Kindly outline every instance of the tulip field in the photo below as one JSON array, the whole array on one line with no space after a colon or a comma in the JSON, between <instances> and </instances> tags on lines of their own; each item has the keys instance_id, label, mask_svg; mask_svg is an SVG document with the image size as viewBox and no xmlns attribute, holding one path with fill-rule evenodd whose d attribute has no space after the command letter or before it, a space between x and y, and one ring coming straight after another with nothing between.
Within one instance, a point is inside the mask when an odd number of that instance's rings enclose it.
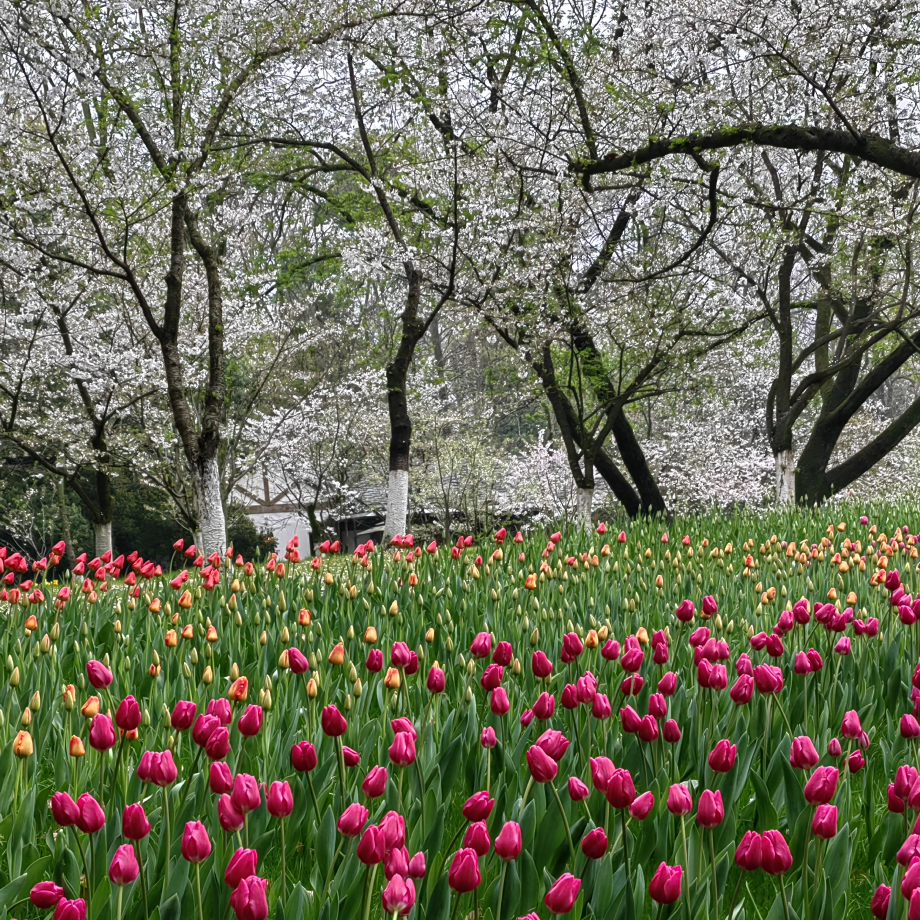
<instances>
[{"instance_id":1,"label":"tulip field","mask_svg":"<svg viewBox=\"0 0 920 920\"><path fill-rule=\"evenodd\" d=\"M171 565L161 567L132 553L62 565L63 544L39 561L0 548L3 683L0 687L0 917L111 920L206 918L337 920L404 917L434 920L717 918L828 920L850 917L920 920L920 640L920 521L909 506L843 507L803 512L636 522L623 532L516 533L511 528L446 545L399 536L390 546L322 544L316 557L302 559L295 539L277 559L245 560L229 550L207 557L178 540Z\"/></svg>"}]
</instances>

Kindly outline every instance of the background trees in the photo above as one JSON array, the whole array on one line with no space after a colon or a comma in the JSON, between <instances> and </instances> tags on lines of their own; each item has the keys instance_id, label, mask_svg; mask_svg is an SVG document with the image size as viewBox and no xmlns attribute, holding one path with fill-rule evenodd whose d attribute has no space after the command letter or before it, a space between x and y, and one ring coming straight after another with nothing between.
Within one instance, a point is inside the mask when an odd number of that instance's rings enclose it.
<instances>
[{"instance_id":1,"label":"background trees","mask_svg":"<svg viewBox=\"0 0 920 920\"><path fill-rule=\"evenodd\" d=\"M913 267L917 218L916 99L908 25L913 9L788 3L770 10L748 2L623 4L614 10L578 1L502 0L471 4L371 0L346 6L167 2L136 9L117 5L4 6L0 24L6 92L2 116L0 420L6 470L41 471L95 529L96 552L109 548L119 481L158 490L180 523L208 551L223 546L234 487L266 470L283 479L317 539L358 499L383 516L387 535L422 526L444 537L501 519L534 520L566 515L588 527L594 515L657 513L716 502L823 501L842 489L875 490L911 446L920 412L916 372L920 339Z\"/></svg>"}]
</instances>

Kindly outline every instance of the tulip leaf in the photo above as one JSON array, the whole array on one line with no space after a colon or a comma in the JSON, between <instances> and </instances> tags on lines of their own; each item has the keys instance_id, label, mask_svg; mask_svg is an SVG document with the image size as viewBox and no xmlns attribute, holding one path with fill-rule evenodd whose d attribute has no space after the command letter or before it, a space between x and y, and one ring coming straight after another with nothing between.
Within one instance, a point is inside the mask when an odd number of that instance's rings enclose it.
<instances>
[{"instance_id":1,"label":"tulip leaf","mask_svg":"<svg viewBox=\"0 0 920 920\"><path fill-rule=\"evenodd\" d=\"M750 773L750 777L756 793L756 808L759 815L758 827L773 828L778 825L778 818L776 810L772 802L772 797L759 773L752 769Z\"/></svg>"},{"instance_id":2,"label":"tulip leaf","mask_svg":"<svg viewBox=\"0 0 920 920\"><path fill-rule=\"evenodd\" d=\"M301 920L303 915L307 899L307 894L302 884L298 882L289 893L283 914L283 920Z\"/></svg>"},{"instance_id":3,"label":"tulip leaf","mask_svg":"<svg viewBox=\"0 0 920 920\"><path fill-rule=\"evenodd\" d=\"M0 914L5 914L13 904L24 896L32 886L46 877L51 867L52 857L48 855L35 860L28 868L25 873L14 879L0 890Z\"/></svg>"},{"instance_id":4,"label":"tulip leaf","mask_svg":"<svg viewBox=\"0 0 920 920\"><path fill-rule=\"evenodd\" d=\"M462 753L462 737L458 737L452 741L442 759L441 786L441 795L443 800L448 799L451 791L458 777L461 765Z\"/></svg>"},{"instance_id":5,"label":"tulip leaf","mask_svg":"<svg viewBox=\"0 0 920 920\"><path fill-rule=\"evenodd\" d=\"M829 895L830 902L836 903L846 889L850 875L850 861L852 849L852 837L848 822L839 829L838 833L827 845L824 862L824 871L831 884Z\"/></svg>"},{"instance_id":6,"label":"tulip leaf","mask_svg":"<svg viewBox=\"0 0 920 920\"><path fill-rule=\"evenodd\" d=\"M159 912L159 920L179 920L182 915L180 897L176 894L172 894L165 902L160 905Z\"/></svg>"},{"instance_id":7,"label":"tulip leaf","mask_svg":"<svg viewBox=\"0 0 920 920\"><path fill-rule=\"evenodd\" d=\"M425 914L426 920L448 920L450 912L450 901L451 897L448 876L447 874L442 874L436 884L428 903L428 907Z\"/></svg>"},{"instance_id":8,"label":"tulip leaf","mask_svg":"<svg viewBox=\"0 0 920 920\"><path fill-rule=\"evenodd\" d=\"M336 824L332 806L330 805L325 811L315 842L316 859L320 874L324 880L327 876L332 863L336 841Z\"/></svg>"}]
</instances>

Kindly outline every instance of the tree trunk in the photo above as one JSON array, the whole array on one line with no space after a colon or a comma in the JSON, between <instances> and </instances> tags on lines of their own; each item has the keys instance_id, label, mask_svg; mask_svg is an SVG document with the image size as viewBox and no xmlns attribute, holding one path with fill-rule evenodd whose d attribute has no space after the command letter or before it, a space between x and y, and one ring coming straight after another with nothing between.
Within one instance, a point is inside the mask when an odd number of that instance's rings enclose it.
<instances>
[{"instance_id":1,"label":"tree trunk","mask_svg":"<svg viewBox=\"0 0 920 920\"><path fill-rule=\"evenodd\" d=\"M796 476L795 461L792 449L780 450L774 455L775 463L775 501L777 505L795 504L797 495L796 488Z\"/></svg>"},{"instance_id":2,"label":"tree trunk","mask_svg":"<svg viewBox=\"0 0 920 920\"><path fill-rule=\"evenodd\" d=\"M639 494L641 513L667 515L667 507L650 467L624 411L620 410L614 422L612 432L622 458Z\"/></svg>"},{"instance_id":3,"label":"tree trunk","mask_svg":"<svg viewBox=\"0 0 920 920\"><path fill-rule=\"evenodd\" d=\"M95 552L96 557L100 557L107 552L112 552L113 548L112 539L112 523L110 519L109 521L94 522Z\"/></svg>"},{"instance_id":4,"label":"tree trunk","mask_svg":"<svg viewBox=\"0 0 920 920\"><path fill-rule=\"evenodd\" d=\"M407 386L409 369L415 348L425 332L425 325L418 320L418 311L421 294L421 274L407 262L406 269L408 287L406 304L402 317L402 333L396 354L386 368L387 400L390 425L389 470L387 508L383 539L385 544L395 535L405 533L408 508L410 453L412 425L408 409Z\"/></svg>"},{"instance_id":5,"label":"tree trunk","mask_svg":"<svg viewBox=\"0 0 920 920\"><path fill-rule=\"evenodd\" d=\"M594 495L594 486L589 487L578 487L576 495L576 527L583 530L587 533L593 530L592 510Z\"/></svg>"},{"instance_id":6,"label":"tree trunk","mask_svg":"<svg viewBox=\"0 0 920 920\"><path fill-rule=\"evenodd\" d=\"M65 552L64 557L68 569L72 570L75 563L75 554L72 537L69 514L67 506L64 477L59 477L57 485L58 496L62 521L62 538L65 542Z\"/></svg>"},{"instance_id":7,"label":"tree trunk","mask_svg":"<svg viewBox=\"0 0 920 920\"><path fill-rule=\"evenodd\" d=\"M409 484L409 473L407 469L394 469L389 470L386 518L383 541L385 545L395 536L405 534L407 522Z\"/></svg>"},{"instance_id":8,"label":"tree trunk","mask_svg":"<svg viewBox=\"0 0 920 920\"><path fill-rule=\"evenodd\" d=\"M224 553L226 546L226 525L221 490L219 466L217 456L201 460L193 472L194 489L199 530L199 548L206 557L214 552Z\"/></svg>"}]
</instances>

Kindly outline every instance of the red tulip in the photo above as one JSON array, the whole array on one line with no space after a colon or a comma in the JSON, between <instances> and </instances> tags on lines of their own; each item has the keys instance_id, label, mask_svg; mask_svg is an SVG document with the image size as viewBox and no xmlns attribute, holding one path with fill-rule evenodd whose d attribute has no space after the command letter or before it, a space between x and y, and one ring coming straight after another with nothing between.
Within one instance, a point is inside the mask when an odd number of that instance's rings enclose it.
<instances>
[{"instance_id":1,"label":"red tulip","mask_svg":"<svg viewBox=\"0 0 920 920\"><path fill-rule=\"evenodd\" d=\"M637 732L641 724L641 718L632 706L628 705L620 709L621 724L624 732L632 734Z\"/></svg>"},{"instance_id":2,"label":"red tulip","mask_svg":"<svg viewBox=\"0 0 920 920\"><path fill-rule=\"evenodd\" d=\"M512 663L513 657L513 649L511 643L507 641L502 641L497 644L492 656L492 662L506 668Z\"/></svg>"},{"instance_id":3,"label":"red tulip","mask_svg":"<svg viewBox=\"0 0 920 920\"><path fill-rule=\"evenodd\" d=\"M583 781L576 777L570 777L568 781L568 790L569 796L572 801L582 801L590 795L590 790Z\"/></svg>"},{"instance_id":4,"label":"red tulip","mask_svg":"<svg viewBox=\"0 0 920 920\"><path fill-rule=\"evenodd\" d=\"M366 669L371 673L378 673L382 670L384 663L383 654L380 649L370 649L365 664Z\"/></svg>"},{"instance_id":5,"label":"red tulip","mask_svg":"<svg viewBox=\"0 0 920 920\"><path fill-rule=\"evenodd\" d=\"M681 895L682 877L682 866L668 866L665 862L661 862L649 884L649 893L653 901L659 904L671 904L677 901Z\"/></svg>"},{"instance_id":6,"label":"red tulip","mask_svg":"<svg viewBox=\"0 0 920 920\"><path fill-rule=\"evenodd\" d=\"M138 704L133 696L127 696L122 701L116 710L115 719L116 725L124 732L132 731L138 728L142 719L142 715Z\"/></svg>"},{"instance_id":7,"label":"red tulip","mask_svg":"<svg viewBox=\"0 0 920 920\"><path fill-rule=\"evenodd\" d=\"M647 791L633 800L628 809L630 816L637 820L643 820L647 817L654 805L654 796L651 791Z\"/></svg>"},{"instance_id":8,"label":"red tulip","mask_svg":"<svg viewBox=\"0 0 920 920\"><path fill-rule=\"evenodd\" d=\"M218 726L211 734L205 745L205 752L207 757L211 760L221 760L225 758L230 750L230 743L229 732L227 728L223 726Z\"/></svg>"},{"instance_id":9,"label":"red tulip","mask_svg":"<svg viewBox=\"0 0 920 920\"><path fill-rule=\"evenodd\" d=\"M141 840L149 834L151 827L141 803L127 805L123 810L122 823L122 834L130 840Z\"/></svg>"},{"instance_id":10,"label":"red tulip","mask_svg":"<svg viewBox=\"0 0 920 920\"><path fill-rule=\"evenodd\" d=\"M605 794L611 778L615 770L615 766L611 760L603 755L596 758L590 758L590 762L592 782L596 790Z\"/></svg>"},{"instance_id":11,"label":"red tulip","mask_svg":"<svg viewBox=\"0 0 920 920\"><path fill-rule=\"evenodd\" d=\"M866 760L861 750L856 750L851 753L847 759L847 766L850 773L854 774L860 771L865 766Z\"/></svg>"},{"instance_id":12,"label":"red tulip","mask_svg":"<svg viewBox=\"0 0 920 920\"><path fill-rule=\"evenodd\" d=\"M235 777L233 789L230 796L231 801L239 811L245 814L258 808L261 803L261 794L258 782L254 776L248 774L240 773Z\"/></svg>"},{"instance_id":13,"label":"red tulip","mask_svg":"<svg viewBox=\"0 0 920 920\"><path fill-rule=\"evenodd\" d=\"M211 854L212 846L205 827L201 822L191 821L186 824L181 841L181 852L184 859L192 864L202 862Z\"/></svg>"},{"instance_id":14,"label":"red tulip","mask_svg":"<svg viewBox=\"0 0 920 920\"><path fill-rule=\"evenodd\" d=\"M490 726L485 726L480 733L480 743L483 748L492 749L496 747L497 743L497 737L494 729Z\"/></svg>"},{"instance_id":15,"label":"red tulip","mask_svg":"<svg viewBox=\"0 0 920 920\"><path fill-rule=\"evenodd\" d=\"M386 850L386 842L383 832L376 826L372 825L365 830L358 844L356 851L359 860L366 865L375 865L383 861Z\"/></svg>"},{"instance_id":16,"label":"red tulip","mask_svg":"<svg viewBox=\"0 0 920 920\"><path fill-rule=\"evenodd\" d=\"M381 901L385 912L388 916L395 913L399 916L407 916L411 911L416 899L416 892L413 880L397 875L392 876L381 895Z\"/></svg>"},{"instance_id":17,"label":"red tulip","mask_svg":"<svg viewBox=\"0 0 920 920\"><path fill-rule=\"evenodd\" d=\"M385 767L378 766L374 766L365 778L362 784L362 790L368 798L378 798L384 793L388 779L388 773Z\"/></svg>"},{"instance_id":18,"label":"red tulip","mask_svg":"<svg viewBox=\"0 0 920 920\"><path fill-rule=\"evenodd\" d=\"M886 920L888 913L891 894L891 887L884 885L879 885L874 894L871 903L871 914L878 920Z\"/></svg>"},{"instance_id":19,"label":"red tulip","mask_svg":"<svg viewBox=\"0 0 920 920\"><path fill-rule=\"evenodd\" d=\"M232 721L232 709L230 701L224 698L217 698L209 701L206 708L206 714L216 717L219 721L220 725L226 727L230 725Z\"/></svg>"},{"instance_id":20,"label":"red tulip","mask_svg":"<svg viewBox=\"0 0 920 920\"><path fill-rule=\"evenodd\" d=\"M811 739L806 736L801 736L793 739L790 752L790 764L795 768L805 770L811 769L818 764L820 757Z\"/></svg>"},{"instance_id":21,"label":"red tulip","mask_svg":"<svg viewBox=\"0 0 920 920\"><path fill-rule=\"evenodd\" d=\"M214 794L221 795L232 791L234 783L233 777L230 768L228 764L221 762L212 762L210 766L209 777L209 787Z\"/></svg>"},{"instance_id":22,"label":"red tulip","mask_svg":"<svg viewBox=\"0 0 920 920\"><path fill-rule=\"evenodd\" d=\"M64 889L52 881L40 882L33 886L29 895L29 899L34 906L40 909L48 909L56 905L64 896Z\"/></svg>"},{"instance_id":23,"label":"red tulip","mask_svg":"<svg viewBox=\"0 0 920 920\"><path fill-rule=\"evenodd\" d=\"M540 747L556 762L560 762L568 749L570 744L569 740L560 732L556 730L548 729L539 737L535 743Z\"/></svg>"},{"instance_id":24,"label":"red tulip","mask_svg":"<svg viewBox=\"0 0 920 920\"><path fill-rule=\"evenodd\" d=\"M664 724L662 731L662 736L665 742L673 744L681 740L681 733L677 722L673 719L668 719Z\"/></svg>"},{"instance_id":25,"label":"red tulip","mask_svg":"<svg viewBox=\"0 0 920 920\"><path fill-rule=\"evenodd\" d=\"M628 770L620 768L614 770L606 789L606 796L609 803L615 808L628 808L636 797L636 792L633 778Z\"/></svg>"},{"instance_id":26,"label":"red tulip","mask_svg":"<svg viewBox=\"0 0 920 920\"><path fill-rule=\"evenodd\" d=\"M782 875L792 867L792 856L785 838L778 830L768 830L762 834L762 868L768 873L774 875Z\"/></svg>"},{"instance_id":27,"label":"red tulip","mask_svg":"<svg viewBox=\"0 0 920 920\"><path fill-rule=\"evenodd\" d=\"M536 718L542 721L547 721L553 716L555 708L555 696L546 692L542 692L533 706L533 711Z\"/></svg>"},{"instance_id":28,"label":"red tulip","mask_svg":"<svg viewBox=\"0 0 920 920\"><path fill-rule=\"evenodd\" d=\"M87 912L85 900L81 899L70 900L63 898L57 902L52 920L86 920Z\"/></svg>"},{"instance_id":29,"label":"red tulip","mask_svg":"<svg viewBox=\"0 0 920 920\"><path fill-rule=\"evenodd\" d=\"M267 920L268 912L268 906L266 892L268 881L254 875L241 880L231 896L230 903L239 920Z\"/></svg>"},{"instance_id":30,"label":"red tulip","mask_svg":"<svg viewBox=\"0 0 920 920\"><path fill-rule=\"evenodd\" d=\"M744 871L753 871L762 867L762 847L763 841L761 835L754 831L747 831L735 851L735 863Z\"/></svg>"},{"instance_id":31,"label":"red tulip","mask_svg":"<svg viewBox=\"0 0 920 920\"><path fill-rule=\"evenodd\" d=\"M839 776L839 770L830 766L817 768L804 786L804 796L806 801L813 805L828 804L836 793Z\"/></svg>"},{"instance_id":32,"label":"red tulip","mask_svg":"<svg viewBox=\"0 0 920 920\"><path fill-rule=\"evenodd\" d=\"M286 818L293 812L293 798L290 786L287 781L274 781L269 788L266 799L267 809L270 815L276 818Z\"/></svg>"},{"instance_id":33,"label":"red tulip","mask_svg":"<svg viewBox=\"0 0 920 920\"><path fill-rule=\"evenodd\" d=\"M688 814L692 811L693 805L692 797L686 786L682 784L674 784L670 786L667 801L667 807L670 813L677 816L683 816Z\"/></svg>"},{"instance_id":34,"label":"red tulip","mask_svg":"<svg viewBox=\"0 0 920 920\"><path fill-rule=\"evenodd\" d=\"M204 748L211 735L220 727L220 721L216 716L207 714L201 714L197 718L192 729L192 736L195 743Z\"/></svg>"},{"instance_id":35,"label":"red tulip","mask_svg":"<svg viewBox=\"0 0 920 920\"><path fill-rule=\"evenodd\" d=\"M196 703L187 701L180 701L176 703L171 715L171 724L173 728L178 731L184 731L190 728L194 721L197 709Z\"/></svg>"},{"instance_id":36,"label":"red tulip","mask_svg":"<svg viewBox=\"0 0 920 920\"><path fill-rule=\"evenodd\" d=\"M704 790L699 799L697 809L697 821L702 827L711 828L717 826L724 820L724 807L720 791Z\"/></svg>"},{"instance_id":37,"label":"red tulip","mask_svg":"<svg viewBox=\"0 0 920 920\"><path fill-rule=\"evenodd\" d=\"M735 763L737 754L737 746L732 744L726 739L722 739L717 744L709 756L708 760L710 768L717 773L727 773L732 769Z\"/></svg>"},{"instance_id":38,"label":"red tulip","mask_svg":"<svg viewBox=\"0 0 920 920\"><path fill-rule=\"evenodd\" d=\"M476 658L486 658L490 656L492 651L492 640L491 635L487 632L479 632L471 643L470 650L472 656Z\"/></svg>"},{"instance_id":39,"label":"red tulip","mask_svg":"<svg viewBox=\"0 0 920 920\"><path fill-rule=\"evenodd\" d=\"M816 836L823 839L830 839L837 835L838 807L827 804L822 804L817 807L812 822L812 833Z\"/></svg>"},{"instance_id":40,"label":"red tulip","mask_svg":"<svg viewBox=\"0 0 920 920\"><path fill-rule=\"evenodd\" d=\"M862 731L858 714L853 710L849 710L845 715L841 727L841 733L843 737L852 740L858 739Z\"/></svg>"},{"instance_id":41,"label":"red tulip","mask_svg":"<svg viewBox=\"0 0 920 920\"><path fill-rule=\"evenodd\" d=\"M115 730L111 720L108 715L101 713L97 713L93 718L91 722L89 736L89 742L91 747L99 751L105 751L110 749L115 746L117 740Z\"/></svg>"},{"instance_id":42,"label":"red tulip","mask_svg":"<svg viewBox=\"0 0 920 920\"><path fill-rule=\"evenodd\" d=\"M298 772L311 772L316 766L318 761L314 745L306 741L302 741L293 745L291 749L291 763L293 768Z\"/></svg>"},{"instance_id":43,"label":"red tulip","mask_svg":"<svg viewBox=\"0 0 920 920\"><path fill-rule=\"evenodd\" d=\"M522 836L520 827L516 822L510 821L505 823L494 841L495 851L499 858L506 861L517 859L522 850Z\"/></svg>"},{"instance_id":44,"label":"red tulip","mask_svg":"<svg viewBox=\"0 0 920 920\"><path fill-rule=\"evenodd\" d=\"M477 853L470 848L461 848L453 857L449 871L449 884L451 888L459 893L464 893L475 890L481 883L481 877Z\"/></svg>"},{"instance_id":45,"label":"red tulip","mask_svg":"<svg viewBox=\"0 0 920 920\"><path fill-rule=\"evenodd\" d=\"M69 827L75 825L79 819L80 811L79 807L69 794L62 791L54 793L51 799L51 808L53 818L58 825L62 827Z\"/></svg>"},{"instance_id":46,"label":"red tulip","mask_svg":"<svg viewBox=\"0 0 920 920\"><path fill-rule=\"evenodd\" d=\"M234 833L242 829L245 823L245 814L233 803L229 794L223 794L218 801L218 817L221 828L228 833Z\"/></svg>"},{"instance_id":47,"label":"red tulip","mask_svg":"<svg viewBox=\"0 0 920 920\"><path fill-rule=\"evenodd\" d=\"M263 710L261 706L255 705L248 705L243 715L238 719L237 728L241 735L245 737L252 737L258 734L261 728L263 720Z\"/></svg>"},{"instance_id":48,"label":"red tulip","mask_svg":"<svg viewBox=\"0 0 920 920\"><path fill-rule=\"evenodd\" d=\"M467 820L472 822L485 820L489 818L495 806L495 799L490 797L488 791L480 791L469 797L464 804L462 810L463 815Z\"/></svg>"},{"instance_id":49,"label":"red tulip","mask_svg":"<svg viewBox=\"0 0 920 920\"><path fill-rule=\"evenodd\" d=\"M645 715L641 720L637 732L639 739L645 743L650 743L656 741L659 736L659 731L658 724L654 717L650 715Z\"/></svg>"},{"instance_id":50,"label":"red tulip","mask_svg":"<svg viewBox=\"0 0 920 920\"><path fill-rule=\"evenodd\" d=\"M569 873L565 873L557 880L547 893L544 899L544 903L550 912L557 915L566 914L572 910L578 897L581 885L581 881Z\"/></svg>"},{"instance_id":51,"label":"red tulip","mask_svg":"<svg viewBox=\"0 0 920 920\"><path fill-rule=\"evenodd\" d=\"M414 879L419 879L424 877L426 873L425 855L424 852L419 851L410 858L408 866L409 876Z\"/></svg>"},{"instance_id":52,"label":"red tulip","mask_svg":"<svg viewBox=\"0 0 920 920\"><path fill-rule=\"evenodd\" d=\"M432 693L439 694L445 691L446 681L444 671L438 667L432 666L428 674L426 684L428 690Z\"/></svg>"},{"instance_id":53,"label":"red tulip","mask_svg":"<svg viewBox=\"0 0 920 920\"><path fill-rule=\"evenodd\" d=\"M555 777L558 771L557 763L539 746L535 744L529 748L526 754L527 763L533 778L536 782L543 783L551 782Z\"/></svg>"},{"instance_id":54,"label":"red tulip","mask_svg":"<svg viewBox=\"0 0 920 920\"><path fill-rule=\"evenodd\" d=\"M86 666L86 670L89 681L92 686L97 689L101 689L109 686L112 682L113 678L113 674L103 663L96 660L90 660Z\"/></svg>"},{"instance_id":55,"label":"red tulip","mask_svg":"<svg viewBox=\"0 0 920 920\"><path fill-rule=\"evenodd\" d=\"M413 736L406 732L398 732L388 750L389 756L392 762L398 766L404 767L409 765L415 761L417 755L415 743Z\"/></svg>"},{"instance_id":56,"label":"red tulip","mask_svg":"<svg viewBox=\"0 0 920 920\"><path fill-rule=\"evenodd\" d=\"M229 887L235 889L243 879L256 874L258 861L258 854L256 850L252 849L238 848L231 857L225 871L224 881Z\"/></svg>"},{"instance_id":57,"label":"red tulip","mask_svg":"<svg viewBox=\"0 0 920 920\"><path fill-rule=\"evenodd\" d=\"M347 729L347 721L334 704L323 707L321 718L321 723L324 734L331 737L338 737L344 734Z\"/></svg>"},{"instance_id":58,"label":"red tulip","mask_svg":"<svg viewBox=\"0 0 920 920\"><path fill-rule=\"evenodd\" d=\"M80 815L76 823L78 828L85 833L95 834L105 826L105 815L99 803L87 792L78 797L77 804L80 810Z\"/></svg>"},{"instance_id":59,"label":"red tulip","mask_svg":"<svg viewBox=\"0 0 920 920\"><path fill-rule=\"evenodd\" d=\"M590 859L600 859L606 854L608 846L608 839L602 828L595 828L583 837L581 843L581 848L584 855Z\"/></svg>"},{"instance_id":60,"label":"red tulip","mask_svg":"<svg viewBox=\"0 0 920 920\"><path fill-rule=\"evenodd\" d=\"M464 835L462 843L463 847L467 847L472 849L476 852L478 856L485 856L489 851L491 847L491 842L488 831L487 825L485 821L478 821L469 825Z\"/></svg>"},{"instance_id":61,"label":"red tulip","mask_svg":"<svg viewBox=\"0 0 920 920\"><path fill-rule=\"evenodd\" d=\"M360 834L366 823L369 815L368 809L358 803L353 803L347 807L340 817L337 823L337 830L345 837L355 838Z\"/></svg>"},{"instance_id":62,"label":"red tulip","mask_svg":"<svg viewBox=\"0 0 920 920\"><path fill-rule=\"evenodd\" d=\"M133 844L125 844L117 848L109 867L109 878L114 885L121 886L130 884L136 880L139 874L140 870Z\"/></svg>"},{"instance_id":63,"label":"red tulip","mask_svg":"<svg viewBox=\"0 0 920 920\"><path fill-rule=\"evenodd\" d=\"M532 669L533 673L537 678L542 679L548 678L552 672L553 667L551 663L544 652L537 650L532 654Z\"/></svg>"},{"instance_id":64,"label":"red tulip","mask_svg":"<svg viewBox=\"0 0 920 920\"><path fill-rule=\"evenodd\" d=\"M288 665L292 673L296 675L302 674L309 670L309 662L305 655L296 647L288 648Z\"/></svg>"},{"instance_id":65,"label":"red tulip","mask_svg":"<svg viewBox=\"0 0 920 920\"><path fill-rule=\"evenodd\" d=\"M406 834L405 829L405 817L394 811L389 811L384 817L378 826L384 834L387 850L404 846Z\"/></svg>"}]
</instances>

